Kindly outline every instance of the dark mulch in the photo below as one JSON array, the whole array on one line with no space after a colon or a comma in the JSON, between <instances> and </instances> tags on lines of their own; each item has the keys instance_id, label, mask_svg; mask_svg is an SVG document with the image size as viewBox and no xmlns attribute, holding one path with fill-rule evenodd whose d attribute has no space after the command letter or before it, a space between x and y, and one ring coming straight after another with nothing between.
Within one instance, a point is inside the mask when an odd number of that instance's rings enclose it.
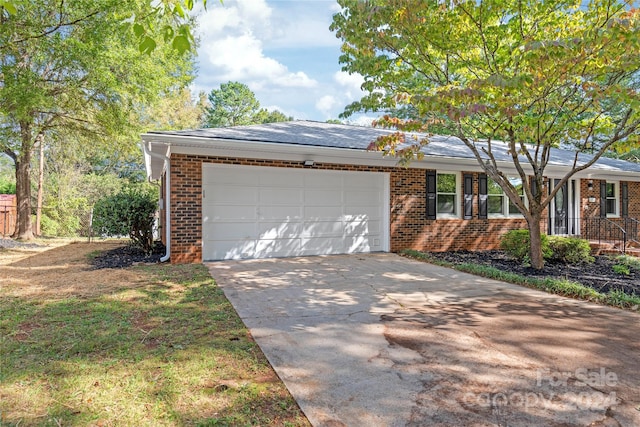
<instances>
[{"instance_id":1,"label":"dark mulch","mask_svg":"<svg viewBox=\"0 0 640 427\"><path fill-rule=\"evenodd\" d=\"M547 261L543 270L537 270L523 265L519 262L507 256L504 252L498 250L478 252L460 251L437 253L428 253L433 258L455 264L470 263L494 267L501 270L515 273L523 276L540 278L551 277L565 279L591 287L603 293L607 293L611 290L620 290L628 294L640 295L640 274L632 269L629 275L625 275L614 272L613 267L616 263L613 256L595 256L595 263L583 263L576 265L569 265L559 262Z\"/></svg>"},{"instance_id":2,"label":"dark mulch","mask_svg":"<svg viewBox=\"0 0 640 427\"><path fill-rule=\"evenodd\" d=\"M147 253L139 248L132 245L126 245L101 253L92 260L93 269L116 268L125 268L135 264L148 263L157 263L165 253L165 246L160 242L155 242L152 253Z\"/></svg>"}]
</instances>

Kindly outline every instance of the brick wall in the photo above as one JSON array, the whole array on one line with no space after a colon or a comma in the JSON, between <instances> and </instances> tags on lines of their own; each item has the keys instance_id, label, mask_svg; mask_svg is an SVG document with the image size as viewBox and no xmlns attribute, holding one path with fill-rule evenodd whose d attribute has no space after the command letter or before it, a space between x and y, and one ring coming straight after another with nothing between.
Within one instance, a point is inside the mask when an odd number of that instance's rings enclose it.
<instances>
[{"instance_id":1,"label":"brick wall","mask_svg":"<svg viewBox=\"0 0 640 427\"><path fill-rule=\"evenodd\" d=\"M315 163L314 169L326 169L352 171L385 172L390 174L390 225L391 231L390 248L393 253L407 248L419 250L441 251L452 250L483 250L497 248L501 235L512 228L526 228L526 221L522 219L478 219L477 192L477 173L473 173L474 181L473 219L465 220L461 219L427 220L425 214L426 192L426 175L424 169L413 169ZM201 182L203 162L212 163L295 168L303 168L302 162L297 162L250 159L226 158L173 154L171 158L171 263L201 262L202 256L202 219ZM543 220L541 227L545 226L547 220ZM460 205L461 211L463 201L461 196ZM460 194L464 193L460 187Z\"/></svg>"}]
</instances>

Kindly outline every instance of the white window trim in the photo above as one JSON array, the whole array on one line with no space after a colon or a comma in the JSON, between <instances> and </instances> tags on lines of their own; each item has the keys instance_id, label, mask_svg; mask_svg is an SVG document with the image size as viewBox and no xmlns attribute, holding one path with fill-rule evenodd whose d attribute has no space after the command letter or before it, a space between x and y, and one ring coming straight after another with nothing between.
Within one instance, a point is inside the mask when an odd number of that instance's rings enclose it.
<instances>
[{"instance_id":1,"label":"white window trim","mask_svg":"<svg viewBox=\"0 0 640 427\"><path fill-rule=\"evenodd\" d=\"M515 214L508 213L509 209L510 199L502 188L503 206L503 212L506 212L506 214L494 213L487 212L487 217L490 219L520 218L524 218L523 214L519 212ZM525 193L523 196L523 200L526 206L528 206L528 200ZM492 194L487 194L487 210L488 208L488 201ZM517 178L512 176L507 176L507 178ZM491 178L487 176L487 180L491 180ZM492 196L498 196L497 194Z\"/></svg>"},{"instance_id":2,"label":"white window trim","mask_svg":"<svg viewBox=\"0 0 640 427\"><path fill-rule=\"evenodd\" d=\"M615 213L607 213L606 216L608 218L620 218L620 201L621 197L620 192L620 182L618 181L605 181L606 184L612 184L614 185L615 207ZM608 201L608 198L605 193L605 197ZM606 206L607 202L606 204L605 202L605 208Z\"/></svg>"},{"instance_id":3,"label":"white window trim","mask_svg":"<svg viewBox=\"0 0 640 427\"><path fill-rule=\"evenodd\" d=\"M440 220L455 219L462 219L461 213L462 209L461 205L462 201L461 180L461 172L451 171L446 171L436 170L436 219ZM456 190L455 194L456 204L455 202L456 210L456 214L439 213L437 209L438 207L438 195L439 193L437 187L437 176L442 174L443 175L455 175L455 186Z\"/></svg>"}]
</instances>

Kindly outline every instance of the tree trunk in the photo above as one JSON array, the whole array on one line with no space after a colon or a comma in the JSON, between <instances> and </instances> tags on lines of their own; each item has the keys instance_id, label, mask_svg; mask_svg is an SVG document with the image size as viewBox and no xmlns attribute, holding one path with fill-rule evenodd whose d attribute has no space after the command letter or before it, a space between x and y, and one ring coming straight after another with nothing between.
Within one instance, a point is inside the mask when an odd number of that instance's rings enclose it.
<instances>
[{"instance_id":1,"label":"tree trunk","mask_svg":"<svg viewBox=\"0 0 640 427\"><path fill-rule=\"evenodd\" d=\"M39 146L39 170L38 183L37 196L36 219L35 234L40 237L41 234L41 219L42 215L43 193L44 169L44 135L41 133L39 133L36 139Z\"/></svg>"},{"instance_id":2,"label":"tree trunk","mask_svg":"<svg viewBox=\"0 0 640 427\"><path fill-rule=\"evenodd\" d=\"M528 224L529 225L530 243L530 258L531 266L535 269L541 270L540 269L544 268L544 260L542 250L541 236L542 234L540 229L541 217L541 213L535 213Z\"/></svg>"},{"instance_id":3,"label":"tree trunk","mask_svg":"<svg viewBox=\"0 0 640 427\"><path fill-rule=\"evenodd\" d=\"M16 229L12 237L19 239L30 240L34 238L31 220L31 188L30 177L32 149L31 134L30 126L21 122L21 129L22 147L20 152L16 159L16 190L17 208Z\"/></svg>"}]
</instances>

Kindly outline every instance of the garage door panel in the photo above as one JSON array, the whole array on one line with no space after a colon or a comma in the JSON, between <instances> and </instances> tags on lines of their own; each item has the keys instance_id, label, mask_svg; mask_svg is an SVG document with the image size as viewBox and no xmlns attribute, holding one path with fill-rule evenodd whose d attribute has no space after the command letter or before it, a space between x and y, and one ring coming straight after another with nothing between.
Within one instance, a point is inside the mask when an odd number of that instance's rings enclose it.
<instances>
[{"instance_id":1,"label":"garage door panel","mask_svg":"<svg viewBox=\"0 0 640 427\"><path fill-rule=\"evenodd\" d=\"M330 254L345 253L344 246L344 241L342 237L316 237L312 238L301 238L301 255L325 255Z\"/></svg>"},{"instance_id":2,"label":"garage door panel","mask_svg":"<svg viewBox=\"0 0 640 427\"><path fill-rule=\"evenodd\" d=\"M280 188L260 188L259 203L262 205L294 205L298 206L301 205L304 199L302 189Z\"/></svg>"},{"instance_id":3,"label":"garage door panel","mask_svg":"<svg viewBox=\"0 0 640 427\"><path fill-rule=\"evenodd\" d=\"M254 222L248 222L244 223L238 222L215 222L203 224L203 240L214 240L218 239L223 240L237 240L242 241L252 239L257 239L259 235Z\"/></svg>"},{"instance_id":4,"label":"garage door panel","mask_svg":"<svg viewBox=\"0 0 640 427\"><path fill-rule=\"evenodd\" d=\"M255 205L210 205L206 204L202 206L206 213L204 217L204 222L216 221L241 220L254 221L258 219Z\"/></svg>"},{"instance_id":5,"label":"garage door panel","mask_svg":"<svg viewBox=\"0 0 640 427\"><path fill-rule=\"evenodd\" d=\"M388 180L384 174L368 172L324 171L309 169L290 169L250 166L204 164L203 170L203 201L203 260L257 258L364 252L375 250L384 250L388 228L385 211L388 207L385 197Z\"/></svg>"},{"instance_id":6,"label":"garage door panel","mask_svg":"<svg viewBox=\"0 0 640 427\"><path fill-rule=\"evenodd\" d=\"M380 205L380 192L362 190L358 191L352 191L345 191L345 202L346 206L363 206Z\"/></svg>"},{"instance_id":7,"label":"garage door panel","mask_svg":"<svg viewBox=\"0 0 640 427\"><path fill-rule=\"evenodd\" d=\"M279 238L275 239L262 239L256 242L256 258L280 257L297 256L300 252L300 238L294 238L288 239L286 238Z\"/></svg>"},{"instance_id":8,"label":"garage door panel","mask_svg":"<svg viewBox=\"0 0 640 427\"><path fill-rule=\"evenodd\" d=\"M341 218L343 213L343 206L306 206L304 209L304 217L306 221L325 220L336 220Z\"/></svg>"},{"instance_id":9,"label":"garage door panel","mask_svg":"<svg viewBox=\"0 0 640 427\"><path fill-rule=\"evenodd\" d=\"M265 168L265 170L256 172L259 177L257 184L262 187L275 188L279 187L292 188L304 188L304 182L298 175L296 170L288 169L271 169Z\"/></svg>"},{"instance_id":10,"label":"garage door panel","mask_svg":"<svg viewBox=\"0 0 640 427\"><path fill-rule=\"evenodd\" d=\"M346 206L344 209L344 215L352 216L357 215L364 215L371 219L376 219L380 217L379 210L380 210L378 206L363 205L361 206Z\"/></svg>"},{"instance_id":11,"label":"garage door panel","mask_svg":"<svg viewBox=\"0 0 640 427\"><path fill-rule=\"evenodd\" d=\"M342 188L344 180L342 175L333 173L329 171L317 171L317 173L311 174L307 174L304 179L305 184L307 188L320 188L324 189L331 188L335 189L338 188Z\"/></svg>"},{"instance_id":12,"label":"garage door panel","mask_svg":"<svg viewBox=\"0 0 640 427\"><path fill-rule=\"evenodd\" d=\"M242 259L255 258L255 247L256 241L253 240L241 242L235 241L228 241L217 239L214 241L203 240L205 247L209 249L207 253L207 260L233 259Z\"/></svg>"},{"instance_id":13,"label":"garage door panel","mask_svg":"<svg viewBox=\"0 0 640 427\"><path fill-rule=\"evenodd\" d=\"M344 226L341 220L338 219L334 221L306 221L302 227L301 236L305 238L336 237L343 237Z\"/></svg>"},{"instance_id":14,"label":"garage door panel","mask_svg":"<svg viewBox=\"0 0 640 427\"><path fill-rule=\"evenodd\" d=\"M219 185L226 186L247 186L251 187L256 185L256 176L245 174L240 171L229 168L224 168L226 169L213 170L205 176L203 173L203 186Z\"/></svg>"},{"instance_id":15,"label":"garage door panel","mask_svg":"<svg viewBox=\"0 0 640 427\"><path fill-rule=\"evenodd\" d=\"M338 192L334 189L328 189L324 190L316 189L310 189L305 192L304 197L305 206L343 206L342 193Z\"/></svg>"},{"instance_id":16,"label":"garage door panel","mask_svg":"<svg viewBox=\"0 0 640 427\"><path fill-rule=\"evenodd\" d=\"M344 239L344 244L347 252L363 252L378 251L382 249L379 244L376 246L371 243L373 243L380 240L374 237L370 236L352 236Z\"/></svg>"},{"instance_id":17,"label":"garage door panel","mask_svg":"<svg viewBox=\"0 0 640 427\"><path fill-rule=\"evenodd\" d=\"M287 221L300 220L303 215L303 210L301 206L298 205L294 206L263 206L258 209L259 214L259 218L261 221L266 220Z\"/></svg>"},{"instance_id":18,"label":"garage door panel","mask_svg":"<svg viewBox=\"0 0 640 427\"><path fill-rule=\"evenodd\" d=\"M303 226L298 222L291 222L283 221L281 222L261 222L256 225L258 239L293 238L299 236Z\"/></svg>"},{"instance_id":19,"label":"garage door panel","mask_svg":"<svg viewBox=\"0 0 640 427\"><path fill-rule=\"evenodd\" d=\"M218 205L223 204L234 205L239 204L255 206L258 201L258 189L245 187L218 185L220 186L215 186L207 187L205 191L206 200L214 202Z\"/></svg>"}]
</instances>

